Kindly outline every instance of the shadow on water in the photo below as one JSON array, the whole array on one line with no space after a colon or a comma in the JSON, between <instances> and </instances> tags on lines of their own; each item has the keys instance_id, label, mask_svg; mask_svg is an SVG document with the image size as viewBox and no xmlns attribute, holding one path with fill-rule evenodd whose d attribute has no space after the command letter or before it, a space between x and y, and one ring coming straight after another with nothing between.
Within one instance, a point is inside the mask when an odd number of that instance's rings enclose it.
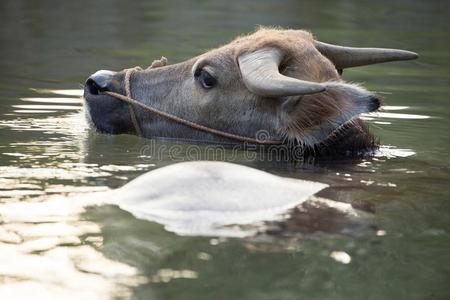
<instances>
[{"instance_id":1,"label":"shadow on water","mask_svg":"<svg viewBox=\"0 0 450 300\"><path fill-rule=\"evenodd\" d=\"M41 1L20 0L0 2L0 180L0 211L11 204L43 204L43 212L29 208L18 212L17 219L0 214L0 298L13 299L40 295L47 299L115 298L166 299L184 298L213 299L325 299L448 299L449 295L450 166L449 135L450 27L448 1L271 1L94 1ZM404 48L420 53L421 59L414 62L385 64L345 70L345 80L360 82L385 98L385 110L364 117L383 145L380 155L355 161L285 163L249 152L207 150L205 145L147 140L132 136L111 136L98 134L87 128L81 109L80 88L87 76L99 69L117 70L137 65L145 66L163 54L172 64L227 42L235 36L253 30L257 24L310 29L320 40L347 45ZM195 160L199 158L234 162L283 176L327 183L331 186L316 196L351 204L354 208L366 211L369 222L342 224L330 214L326 215L291 211L292 218L283 223L269 224L267 233L244 239L177 236L155 223L137 219L114 205L94 206L78 216L64 200L58 207L68 214L55 218L41 218L53 208L46 201L119 187L141 174L178 161Z\"/></svg>"}]
</instances>

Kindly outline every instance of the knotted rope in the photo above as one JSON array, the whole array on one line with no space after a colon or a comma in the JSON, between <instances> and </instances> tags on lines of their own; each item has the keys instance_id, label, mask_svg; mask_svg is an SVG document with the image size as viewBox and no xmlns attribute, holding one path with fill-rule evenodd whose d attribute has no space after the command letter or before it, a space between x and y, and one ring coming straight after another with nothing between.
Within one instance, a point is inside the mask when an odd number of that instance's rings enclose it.
<instances>
[{"instance_id":1,"label":"knotted rope","mask_svg":"<svg viewBox=\"0 0 450 300\"><path fill-rule=\"evenodd\" d=\"M104 91L103 93L122 101L128 103L130 117L136 132L139 136L143 136L143 134L135 113L133 105L167 119L187 126L197 130L234 140L241 142L245 142L253 144L268 145L277 145L282 144L282 141L277 140L261 139L248 137L223 131L205 126L182 118L166 112L157 109L146 104L140 102L132 98L130 82L132 74L136 70L143 70L139 67L134 67L136 68L126 69L124 80L125 88L125 95L108 91Z\"/></svg>"}]
</instances>

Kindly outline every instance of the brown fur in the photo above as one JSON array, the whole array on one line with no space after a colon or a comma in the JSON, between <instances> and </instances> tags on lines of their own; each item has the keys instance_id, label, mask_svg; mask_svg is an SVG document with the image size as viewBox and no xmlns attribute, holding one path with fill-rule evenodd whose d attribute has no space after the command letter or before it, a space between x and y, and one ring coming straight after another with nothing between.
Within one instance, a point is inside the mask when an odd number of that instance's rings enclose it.
<instances>
[{"instance_id":1,"label":"brown fur","mask_svg":"<svg viewBox=\"0 0 450 300\"><path fill-rule=\"evenodd\" d=\"M285 57L279 69L288 76L291 73L296 75L295 77L303 80L307 80L315 82L323 82L331 80L338 80L340 77L332 62L326 58L315 48L313 35L309 32L301 30L284 30L273 28L260 27L257 31L249 35L239 37L226 46L234 49L234 53L235 59L244 53L249 53L262 48L275 47L283 50Z\"/></svg>"}]
</instances>

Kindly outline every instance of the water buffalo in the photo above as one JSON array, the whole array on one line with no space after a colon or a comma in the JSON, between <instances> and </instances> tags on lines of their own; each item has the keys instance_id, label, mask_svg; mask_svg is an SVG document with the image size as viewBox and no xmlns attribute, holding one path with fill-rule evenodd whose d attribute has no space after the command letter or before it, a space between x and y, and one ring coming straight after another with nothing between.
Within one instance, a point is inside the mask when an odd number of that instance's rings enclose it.
<instances>
[{"instance_id":1,"label":"water buffalo","mask_svg":"<svg viewBox=\"0 0 450 300\"><path fill-rule=\"evenodd\" d=\"M86 83L84 94L87 119L100 132L112 134L137 133L147 138L160 137L220 143L235 142L235 138L220 133L241 137L256 138L256 143L267 141L291 147L299 147L317 155L344 154L358 154L375 148L377 143L358 117L361 113L373 112L381 106L377 96L358 85L347 83L341 77L343 69L347 68L391 61L416 59L417 53L402 50L373 48L355 48L338 46L316 41L311 33L301 30L287 30L268 28L261 28L254 33L236 38L230 43L178 64L166 65L166 60L156 61L150 68L116 72L101 70L89 77ZM130 105L113 96L111 92L128 96L142 105ZM185 122L181 122L150 111L143 106L169 114ZM263 138L257 136L263 134Z\"/></svg>"}]
</instances>

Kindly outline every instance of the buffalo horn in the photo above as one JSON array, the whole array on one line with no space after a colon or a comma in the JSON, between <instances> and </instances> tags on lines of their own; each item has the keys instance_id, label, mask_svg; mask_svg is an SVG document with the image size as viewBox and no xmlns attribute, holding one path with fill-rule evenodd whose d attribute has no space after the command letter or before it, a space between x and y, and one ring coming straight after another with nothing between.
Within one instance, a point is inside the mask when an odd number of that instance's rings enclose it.
<instances>
[{"instance_id":1,"label":"buffalo horn","mask_svg":"<svg viewBox=\"0 0 450 300\"><path fill-rule=\"evenodd\" d=\"M316 41L315 43L316 47L320 52L334 63L337 69L341 69L353 67L373 64L393 61L410 60L418 58L418 54L409 51L393 49L375 48L360 48L339 46Z\"/></svg>"},{"instance_id":2,"label":"buffalo horn","mask_svg":"<svg viewBox=\"0 0 450 300\"><path fill-rule=\"evenodd\" d=\"M279 66L283 57L281 50L274 48L264 48L253 52L243 54L238 57L239 65L244 84L253 93L261 96L270 97L277 97L299 95L319 93L326 89L324 85L317 83L302 80L282 75L279 71Z\"/></svg>"}]
</instances>

